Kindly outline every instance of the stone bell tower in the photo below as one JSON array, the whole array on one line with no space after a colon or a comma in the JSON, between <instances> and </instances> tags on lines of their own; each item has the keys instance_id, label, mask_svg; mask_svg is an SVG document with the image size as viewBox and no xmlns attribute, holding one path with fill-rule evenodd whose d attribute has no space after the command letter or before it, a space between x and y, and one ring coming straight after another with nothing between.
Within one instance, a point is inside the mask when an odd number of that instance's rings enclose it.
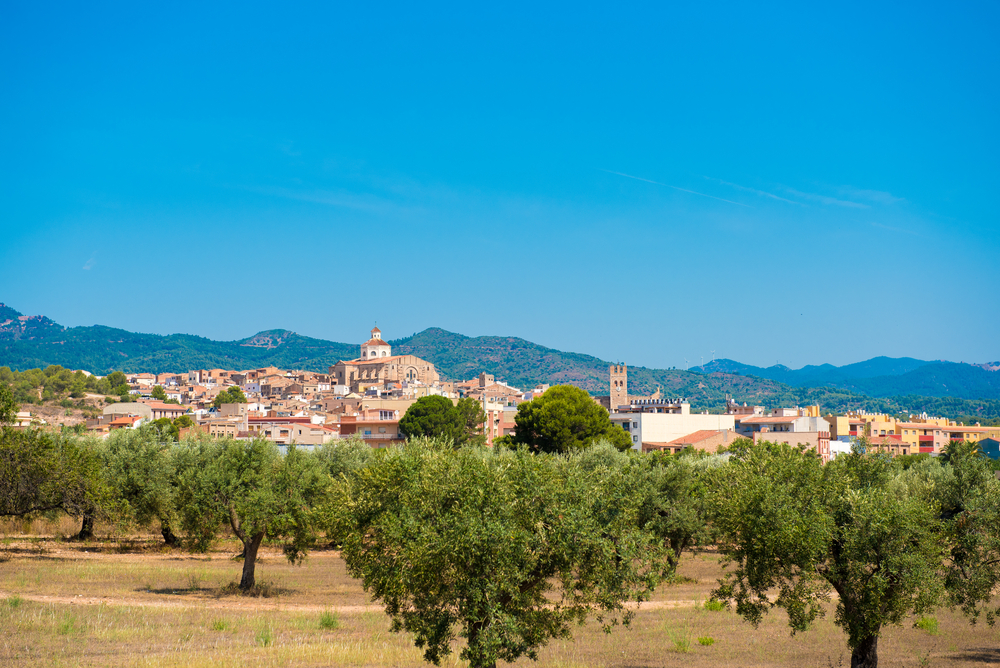
<instances>
[{"instance_id":1,"label":"stone bell tower","mask_svg":"<svg viewBox=\"0 0 1000 668\"><path fill-rule=\"evenodd\" d=\"M627 366L623 364L616 365L614 364L609 366L610 384L610 412L614 413L618 412L619 406L628 405L629 401L628 397L627 380Z\"/></svg>"}]
</instances>

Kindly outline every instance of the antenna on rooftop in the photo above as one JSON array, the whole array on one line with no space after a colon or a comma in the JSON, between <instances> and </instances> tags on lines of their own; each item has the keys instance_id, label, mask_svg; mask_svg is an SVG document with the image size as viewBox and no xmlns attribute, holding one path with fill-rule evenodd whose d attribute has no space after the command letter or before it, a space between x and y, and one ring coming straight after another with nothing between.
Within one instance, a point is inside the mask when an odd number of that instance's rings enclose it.
<instances>
[{"instance_id":1,"label":"antenna on rooftop","mask_svg":"<svg viewBox=\"0 0 1000 668\"><path fill-rule=\"evenodd\" d=\"M685 357L685 369L687 372L688 368L688 365L689 363L687 359Z\"/></svg>"}]
</instances>

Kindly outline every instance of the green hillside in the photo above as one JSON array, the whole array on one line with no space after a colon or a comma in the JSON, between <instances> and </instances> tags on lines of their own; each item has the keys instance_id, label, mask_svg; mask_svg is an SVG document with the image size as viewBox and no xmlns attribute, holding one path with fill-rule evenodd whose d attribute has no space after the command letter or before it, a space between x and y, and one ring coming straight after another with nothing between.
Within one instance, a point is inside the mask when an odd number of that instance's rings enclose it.
<instances>
[{"instance_id":1,"label":"green hillside","mask_svg":"<svg viewBox=\"0 0 1000 668\"><path fill-rule=\"evenodd\" d=\"M19 312L0 304L0 323L11 321L0 327L0 365L22 370L58 365L103 375L114 371L180 372L200 368L246 369L267 366L322 371L342 359L354 359L359 353L358 345L314 339L283 330L269 330L243 340L222 342L185 334L162 335L142 334L101 326L65 328L40 315L21 321ZM727 394L740 402L776 406L820 404L824 410L840 412L852 409L895 413L922 412L987 419L1000 418L1000 396L989 382L962 385L949 375L953 367L968 367L999 381L1000 374L968 365L926 364L896 376L851 380L852 387L802 387L739 372L757 368L719 359L711 373L629 367L629 394L646 396L659 388L665 397L686 397L695 410L722 410ZM563 352L514 337L469 337L434 328L391 342L396 354L414 354L433 362L446 380L465 380L485 371L516 387L529 388L538 383L572 383L596 395L608 394L608 362L589 355ZM918 360L901 362L882 358L867 365L873 370L910 368ZM980 393L956 397L932 395L955 388ZM920 375L926 368L935 371L934 381L929 383Z\"/></svg>"}]
</instances>

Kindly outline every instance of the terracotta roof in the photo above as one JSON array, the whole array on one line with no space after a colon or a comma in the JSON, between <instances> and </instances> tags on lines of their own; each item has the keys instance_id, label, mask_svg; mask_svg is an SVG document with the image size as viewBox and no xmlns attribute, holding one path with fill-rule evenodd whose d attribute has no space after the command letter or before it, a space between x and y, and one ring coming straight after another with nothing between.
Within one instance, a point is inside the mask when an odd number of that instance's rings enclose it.
<instances>
[{"instance_id":1,"label":"terracotta roof","mask_svg":"<svg viewBox=\"0 0 1000 668\"><path fill-rule=\"evenodd\" d=\"M900 435L890 434L892 435L877 436L873 436L870 441L875 444L884 443L887 441L892 441L894 445L902 443L902 438Z\"/></svg>"},{"instance_id":2,"label":"terracotta roof","mask_svg":"<svg viewBox=\"0 0 1000 668\"><path fill-rule=\"evenodd\" d=\"M372 334L376 333L381 333L381 330L376 326L371 330Z\"/></svg>"},{"instance_id":3,"label":"terracotta roof","mask_svg":"<svg viewBox=\"0 0 1000 668\"><path fill-rule=\"evenodd\" d=\"M367 346L371 345L384 346L388 347L390 345L383 340L377 339L373 337L365 343L361 345L365 345Z\"/></svg>"},{"instance_id":4,"label":"terracotta roof","mask_svg":"<svg viewBox=\"0 0 1000 668\"><path fill-rule=\"evenodd\" d=\"M801 416L764 417L760 416L749 418L742 420L742 424L763 424L786 423L792 422Z\"/></svg>"},{"instance_id":5,"label":"terracotta roof","mask_svg":"<svg viewBox=\"0 0 1000 668\"><path fill-rule=\"evenodd\" d=\"M720 430L699 430L697 431L669 442L670 445L684 445L697 443L720 434Z\"/></svg>"},{"instance_id":6,"label":"terracotta roof","mask_svg":"<svg viewBox=\"0 0 1000 668\"><path fill-rule=\"evenodd\" d=\"M109 423L109 425L131 425L143 418L140 416L123 416L116 419Z\"/></svg>"}]
</instances>

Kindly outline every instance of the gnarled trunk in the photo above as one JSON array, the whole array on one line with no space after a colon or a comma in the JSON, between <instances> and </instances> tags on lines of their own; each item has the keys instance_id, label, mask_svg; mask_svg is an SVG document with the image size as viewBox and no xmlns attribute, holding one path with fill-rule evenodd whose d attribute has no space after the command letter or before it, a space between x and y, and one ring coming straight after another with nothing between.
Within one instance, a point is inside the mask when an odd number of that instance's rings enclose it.
<instances>
[{"instance_id":1,"label":"gnarled trunk","mask_svg":"<svg viewBox=\"0 0 1000 668\"><path fill-rule=\"evenodd\" d=\"M253 588L255 584L255 564L259 547L264 537L263 532L250 537L249 541L244 543L244 558L242 576L240 584L240 590L247 591Z\"/></svg>"},{"instance_id":2,"label":"gnarled trunk","mask_svg":"<svg viewBox=\"0 0 1000 668\"><path fill-rule=\"evenodd\" d=\"M92 539L94 535L93 531L94 527L94 517L89 514L84 514L82 521L82 525L80 531L75 537L75 539L83 541Z\"/></svg>"},{"instance_id":3,"label":"gnarled trunk","mask_svg":"<svg viewBox=\"0 0 1000 668\"><path fill-rule=\"evenodd\" d=\"M852 652L851 663L851 668L877 668L878 664L877 646L878 642L878 635L862 639Z\"/></svg>"}]
</instances>

